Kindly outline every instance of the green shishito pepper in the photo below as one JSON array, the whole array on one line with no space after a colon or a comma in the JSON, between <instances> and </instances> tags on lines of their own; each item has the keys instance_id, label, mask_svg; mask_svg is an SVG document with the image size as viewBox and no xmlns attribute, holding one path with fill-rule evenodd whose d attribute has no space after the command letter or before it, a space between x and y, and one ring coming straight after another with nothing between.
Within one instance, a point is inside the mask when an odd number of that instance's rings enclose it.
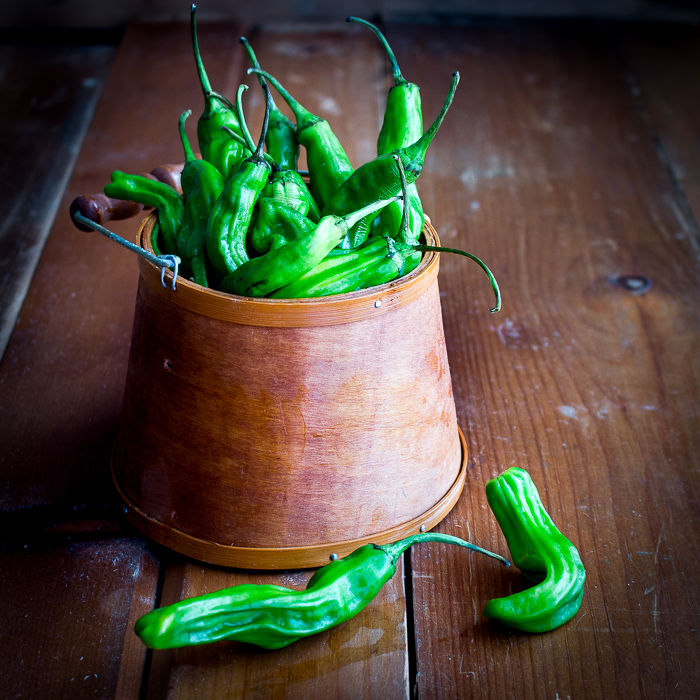
<instances>
[{"instance_id":1,"label":"green shishito pepper","mask_svg":"<svg viewBox=\"0 0 700 700\"><path fill-rule=\"evenodd\" d=\"M109 198L131 201L153 207L157 210L159 230L160 251L165 254L174 254L178 252L177 237L185 215L183 200L179 193L170 186L166 184L142 175L132 175L119 171L114 171L111 175L111 183L104 187L104 192Z\"/></svg>"},{"instance_id":2,"label":"green shishito pepper","mask_svg":"<svg viewBox=\"0 0 700 700\"><path fill-rule=\"evenodd\" d=\"M265 141L267 151L276 162L281 170L296 171L299 152L299 143L296 136L296 127L277 107L273 99L271 103L269 126ZM244 47L254 68L260 69L260 65L252 48L245 37L241 37L239 41ZM262 75L258 75L260 83L263 87L265 82Z\"/></svg>"},{"instance_id":3,"label":"green shishito pepper","mask_svg":"<svg viewBox=\"0 0 700 700\"><path fill-rule=\"evenodd\" d=\"M581 606L586 575L577 549L556 527L542 504L537 490L528 473L521 468L510 468L498 477L488 482L486 486L487 500L503 532L515 565L531 580L537 583L533 587L506 597L490 600L484 610L484 615L511 627L528 632L546 632L561 626L575 615Z\"/></svg>"},{"instance_id":4,"label":"green shishito pepper","mask_svg":"<svg viewBox=\"0 0 700 700\"><path fill-rule=\"evenodd\" d=\"M185 122L192 112L188 110L181 115L179 124L181 139L185 155L185 162L181 176L181 181L184 199L185 216L179 232L177 242L180 255L191 271L194 282L204 287L208 287L206 255L206 233L209 216L214 205L223 190L225 183L222 175L214 165L204 160L196 158L185 131Z\"/></svg>"},{"instance_id":5,"label":"green shishito pepper","mask_svg":"<svg viewBox=\"0 0 700 700\"><path fill-rule=\"evenodd\" d=\"M293 112L297 121L296 134L299 142L306 150L311 192L319 207L322 209L337 189L354 171L342 145L331 129L329 123L324 119L311 113L298 103L276 79L268 73L260 69L250 68L247 72L264 76L282 96ZM378 197L375 199L383 199L388 197ZM348 210L344 214L352 212Z\"/></svg>"},{"instance_id":6,"label":"green shishito pepper","mask_svg":"<svg viewBox=\"0 0 700 700\"><path fill-rule=\"evenodd\" d=\"M271 198L284 204L309 217L313 221L317 223L320 219L320 211L306 184L298 172L289 170L279 170L273 174L262 195Z\"/></svg>"},{"instance_id":7,"label":"green shishito pepper","mask_svg":"<svg viewBox=\"0 0 700 700\"><path fill-rule=\"evenodd\" d=\"M229 137L222 131L221 126L227 126L240 135L240 124L235 112L226 101L213 91L201 57L198 43L196 21L196 4L191 6L191 30L194 55L199 78L204 97L205 105L204 110L198 121L197 130L199 146L203 158L214 165L227 181L231 177L246 156L246 151L239 142Z\"/></svg>"},{"instance_id":8,"label":"green shishito pepper","mask_svg":"<svg viewBox=\"0 0 700 700\"><path fill-rule=\"evenodd\" d=\"M407 147L417 141L423 133L422 106L419 86L406 80L401 71L393 51L383 34L376 26L365 20L355 17L348 17L346 21L360 23L373 31L384 48L390 64L395 84L389 90L382 124L377 143L377 156L390 153L399 148ZM408 192L403 207L396 203L383 209L372 225L372 235L388 235L409 244L418 242L424 223L424 214L422 204L415 183L408 186ZM408 225L405 229L399 225L404 215L408 215Z\"/></svg>"},{"instance_id":9,"label":"green shishito pepper","mask_svg":"<svg viewBox=\"0 0 700 700\"><path fill-rule=\"evenodd\" d=\"M261 195L257 206L258 210L256 219L248 234L247 243L250 249L259 256L288 243L307 234L316 227L316 223L298 211L279 201Z\"/></svg>"},{"instance_id":10,"label":"green shishito pepper","mask_svg":"<svg viewBox=\"0 0 700 700\"><path fill-rule=\"evenodd\" d=\"M393 198L374 203L358 211L343 217L331 215L323 217L313 230L268 252L264 255L251 259L239 267L222 281L220 285L221 291L244 296L263 297L291 282L310 270L325 258L347 234L348 230L359 220L377 211L397 198Z\"/></svg>"},{"instance_id":11,"label":"green shishito pepper","mask_svg":"<svg viewBox=\"0 0 700 700\"><path fill-rule=\"evenodd\" d=\"M150 612L136 622L135 632L147 646L157 649L175 648L226 640L234 640L253 644L268 649L277 649L340 624L356 615L373 600L385 583L394 575L399 557L407 549L418 542L441 542L461 546L488 555L508 565L505 559L454 536L425 532L388 545L365 545L343 558L332 562L316 571L309 581L305 590L293 590L282 586L245 584L189 599Z\"/></svg>"},{"instance_id":12,"label":"green shishito pepper","mask_svg":"<svg viewBox=\"0 0 700 700\"><path fill-rule=\"evenodd\" d=\"M238 170L228 181L213 208L207 224L206 245L209 258L216 273L223 279L249 259L246 247L246 237L253 215L254 207L269 178L271 167L264 156L263 147L269 116L269 100L268 98L261 135L255 152L242 162ZM265 86L266 94L269 99L269 89Z\"/></svg>"},{"instance_id":13,"label":"green shishito pepper","mask_svg":"<svg viewBox=\"0 0 700 700\"><path fill-rule=\"evenodd\" d=\"M322 210L322 214L335 214L341 216L365 206L373 201L384 199L397 195L401 188L401 180L393 156L398 155L402 161L408 184L413 183L420 175L427 150L444 119L453 99L459 80L459 73L455 70L446 100L438 116L428 130L414 143L406 147L398 148L390 153L381 155L364 164L343 182ZM342 248L354 248L366 240L369 223L365 221L356 226L347 240L343 241Z\"/></svg>"}]
</instances>

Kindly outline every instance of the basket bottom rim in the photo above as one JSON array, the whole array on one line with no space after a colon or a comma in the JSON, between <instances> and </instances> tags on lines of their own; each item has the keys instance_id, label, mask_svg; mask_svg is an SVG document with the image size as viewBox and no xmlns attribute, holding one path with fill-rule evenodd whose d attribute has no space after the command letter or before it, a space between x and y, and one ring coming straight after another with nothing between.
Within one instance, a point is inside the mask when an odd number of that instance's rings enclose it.
<instances>
[{"instance_id":1,"label":"basket bottom rim","mask_svg":"<svg viewBox=\"0 0 700 700\"><path fill-rule=\"evenodd\" d=\"M462 430L457 426L461 449L460 467L456 479L441 499L421 515L391 528L355 539L304 546L282 547L246 547L222 544L197 537L166 524L148 515L129 499L120 486L117 474L116 441L111 458L112 480L123 503L126 520L147 538L167 548L201 562L232 568L264 570L299 569L320 567L328 563L333 555L343 557L365 544L386 544L434 527L445 518L455 505L463 490L466 480L467 447Z\"/></svg>"}]
</instances>

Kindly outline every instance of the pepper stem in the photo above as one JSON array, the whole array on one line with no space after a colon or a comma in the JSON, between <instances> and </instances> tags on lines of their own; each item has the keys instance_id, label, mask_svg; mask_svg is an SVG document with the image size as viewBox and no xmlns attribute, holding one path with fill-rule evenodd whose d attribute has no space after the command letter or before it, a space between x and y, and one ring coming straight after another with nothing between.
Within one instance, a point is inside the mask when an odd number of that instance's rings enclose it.
<instances>
[{"instance_id":1,"label":"pepper stem","mask_svg":"<svg viewBox=\"0 0 700 700\"><path fill-rule=\"evenodd\" d=\"M265 94L265 113L260 137L257 148L254 154L255 158L261 161L264 160L263 148L268 129L272 98L269 86L266 84L262 86Z\"/></svg>"},{"instance_id":2,"label":"pepper stem","mask_svg":"<svg viewBox=\"0 0 700 700\"><path fill-rule=\"evenodd\" d=\"M237 90L236 101L236 110L239 123L247 146L253 153L256 151L256 147L249 130L245 119L242 107L242 93L248 90L248 86L242 83Z\"/></svg>"},{"instance_id":3,"label":"pepper stem","mask_svg":"<svg viewBox=\"0 0 700 700\"><path fill-rule=\"evenodd\" d=\"M453 100L456 89L460 79L459 71L455 71L452 76L452 82L447 97L439 114L433 123L429 128L417 141L410 145L403 148L396 149L395 152L400 155L405 169L409 170L414 176L413 181L421 174L423 162L427 149L442 123Z\"/></svg>"},{"instance_id":4,"label":"pepper stem","mask_svg":"<svg viewBox=\"0 0 700 700\"><path fill-rule=\"evenodd\" d=\"M191 110L187 110L180 115L179 124L179 132L185 155L186 163L189 163L197 159L187 136L185 128L185 123L188 117L192 114Z\"/></svg>"},{"instance_id":5,"label":"pepper stem","mask_svg":"<svg viewBox=\"0 0 700 700\"><path fill-rule=\"evenodd\" d=\"M246 37L240 37L239 41L244 47L247 53L252 66L257 69L261 68L258 60L253 50ZM264 90L265 80L262 75L258 74L258 78L261 86ZM276 110L276 105L271 96L271 111Z\"/></svg>"},{"instance_id":6,"label":"pepper stem","mask_svg":"<svg viewBox=\"0 0 700 700\"><path fill-rule=\"evenodd\" d=\"M408 81L403 76L399 68L396 57L383 34L375 25L363 19L351 16L346 19L347 22L356 22L365 25L373 31L382 44L386 52L392 71L396 86L403 85L409 85Z\"/></svg>"},{"instance_id":7,"label":"pepper stem","mask_svg":"<svg viewBox=\"0 0 700 700\"><path fill-rule=\"evenodd\" d=\"M439 542L449 544L453 544L473 550L498 560L505 566L509 566L510 562L503 557L464 540L450 535L434 532L420 533L395 542L383 545L377 545L377 548L383 550L395 563L400 555L414 544L424 542Z\"/></svg>"},{"instance_id":8,"label":"pepper stem","mask_svg":"<svg viewBox=\"0 0 700 700\"><path fill-rule=\"evenodd\" d=\"M220 128L239 144L250 151L250 147L248 143L242 136L237 133L230 127L226 125L222 125Z\"/></svg>"},{"instance_id":9,"label":"pepper stem","mask_svg":"<svg viewBox=\"0 0 700 700\"><path fill-rule=\"evenodd\" d=\"M220 128L239 144L248 150L250 150L249 146L245 139L230 127L226 125L222 125ZM267 152L263 152L263 156L273 172L279 172L280 168L276 161Z\"/></svg>"},{"instance_id":10,"label":"pepper stem","mask_svg":"<svg viewBox=\"0 0 700 700\"><path fill-rule=\"evenodd\" d=\"M268 130L271 97L268 85L263 85L263 89L266 97L266 105L263 125L259 142L257 146L254 143L246 122L242 106L242 93L249 89L246 84L241 84L238 89L237 93L236 110L240 126L247 146L253 153L252 157L257 161L261 161L265 159L265 155L263 151L264 140Z\"/></svg>"},{"instance_id":11,"label":"pepper stem","mask_svg":"<svg viewBox=\"0 0 700 700\"><path fill-rule=\"evenodd\" d=\"M302 130L309 127L318 122L323 120L319 117L314 115L306 109L298 102L290 94L280 83L277 79L265 71L258 68L251 68L246 72L249 74L255 73L266 78L282 96L294 114L297 121L297 133Z\"/></svg>"},{"instance_id":12,"label":"pepper stem","mask_svg":"<svg viewBox=\"0 0 700 700\"><path fill-rule=\"evenodd\" d=\"M196 65L200 81L205 98L212 92L211 86L202 61L198 42L196 20L196 4L191 4L191 25L192 41Z\"/></svg>"},{"instance_id":13,"label":"pepper stem","mask_svg":"<svg viewBox=\"0 0 700 700\"><path fill-rule=\"evenodd\" d=\"M402 215L400 227L404 240L408 240L409 234L408 211L408 192L407 194L408 185L403 164L399 155L393 152L392 156L396 162L400 177L401 183L401 188L403 200Z\"/></svg>"},{"instance_id":14,"label":"pepper stem","mask_svg":"<svg viewBox=\"0 0 700 700\"><path fill-rule=\"evenodd\" d=\"M487 275L490 282L496 298L496 305L490 309L490 313L497 313L501 308L501 296L500 289L494 275L486 265L486 264L473 254L457 249L439 246L434 246L418 244L398 244L418 251L455 253L466 257L477 263Z\"/></svg>"},{"instance_id":15,"label":"pepper stem","mask_svg":"<svg viewBox=\"0 0 700 700\"><path fill-rule=\"evenodd\" d=\"M348 228L352 228L357 223L365 217L381 209L391 203L402 198L398 195L387 199L376 201L356 211L339 218L343 221Z\"/></svg>"}]
</instances>

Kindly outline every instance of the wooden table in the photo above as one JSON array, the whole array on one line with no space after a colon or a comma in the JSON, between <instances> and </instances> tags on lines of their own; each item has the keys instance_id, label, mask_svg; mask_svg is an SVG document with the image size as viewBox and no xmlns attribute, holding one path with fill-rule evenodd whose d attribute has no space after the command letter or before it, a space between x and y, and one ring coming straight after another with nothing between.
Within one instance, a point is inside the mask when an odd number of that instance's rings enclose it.
<instances>
[{"instance_id":1,"label":"wooden table","mask_svg":"<svg viewBox=\"0 0 700 700\"><path fill-rule=\"evenodd\" d=\"M303 587L311 572L246 572L201 565L146 542L123 519L110 481L109 456L119 423L137 280L135 256L98 235L76 231L67 213L75 195L100 191L114 169L136 172L182 160L176 125L182 109L202 110L186 25L131 25L119 46L2 46L1 284L0 457L2 500L0 696L10 698L407 698L695 698L698 693L699 461L698 457L700 138L700 32L688 27L508 23L469 27L387 26L387 34L407 78L421 85L426 122L438 112L454 69L463 76L454 104L430 150L418 190L445 245L466 249L486 260L502 284L502 313L490 316L491 292L480 270L460 257L443 255L439 279L457 415L469 447L467 487L440 529L508 555L506 544L485 500L485 481L514 464L529 470L555 523L579 549L588 574L582 608L572 621L550 634L530 635L502 628L481 616L486 601L522 588L522 576L455 547L415 546L374 602L353 621L274 653L230 642L170 652L148 652L132 631L135 620L156 605L247 581ZM200 26L200 41L213 85L232 97L247 67L237 38L246 31L262 62L311 110L328 118L356 166L372 157L389 79L383 54L374 38L359 26L277 27L256 31L232 22ZM137 221L114 222L114 231L132 237ZM250 90L251 121L259 120L262 101Z\"/></svg>"}]
</instances>

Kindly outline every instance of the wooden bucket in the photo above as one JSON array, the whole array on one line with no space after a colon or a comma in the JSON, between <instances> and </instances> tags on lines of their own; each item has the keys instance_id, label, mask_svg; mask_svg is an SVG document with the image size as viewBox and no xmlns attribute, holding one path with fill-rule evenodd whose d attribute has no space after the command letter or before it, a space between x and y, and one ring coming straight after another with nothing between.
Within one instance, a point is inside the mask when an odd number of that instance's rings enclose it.
<instances>
[{"instance_id":1,"label":"wooden bucket","mask_svg":"<svg viewBox=\"0 0 700 700\"><path fill-rule=\"evenodd\" d=\"M368 290L318 299L274 300L239 297L209 290L178 277L176 291L162 286L160 269L139 256L140 274L121 428L112 459L112 473L130 521L151 540L198 560L224 566L259 569L301 568L325 565L332 555L344 556L364 543L383 544L434 526L452 509L465 483L466 447L457 423L443 330L437 280L439 255L430 252L414 272L400 280ZM150 237L155 219L152 214L140 225L139 240L151 251ZM438 245L437 234L428 221L425 234L428 241Z\"/></svg>"}]
</instances>

